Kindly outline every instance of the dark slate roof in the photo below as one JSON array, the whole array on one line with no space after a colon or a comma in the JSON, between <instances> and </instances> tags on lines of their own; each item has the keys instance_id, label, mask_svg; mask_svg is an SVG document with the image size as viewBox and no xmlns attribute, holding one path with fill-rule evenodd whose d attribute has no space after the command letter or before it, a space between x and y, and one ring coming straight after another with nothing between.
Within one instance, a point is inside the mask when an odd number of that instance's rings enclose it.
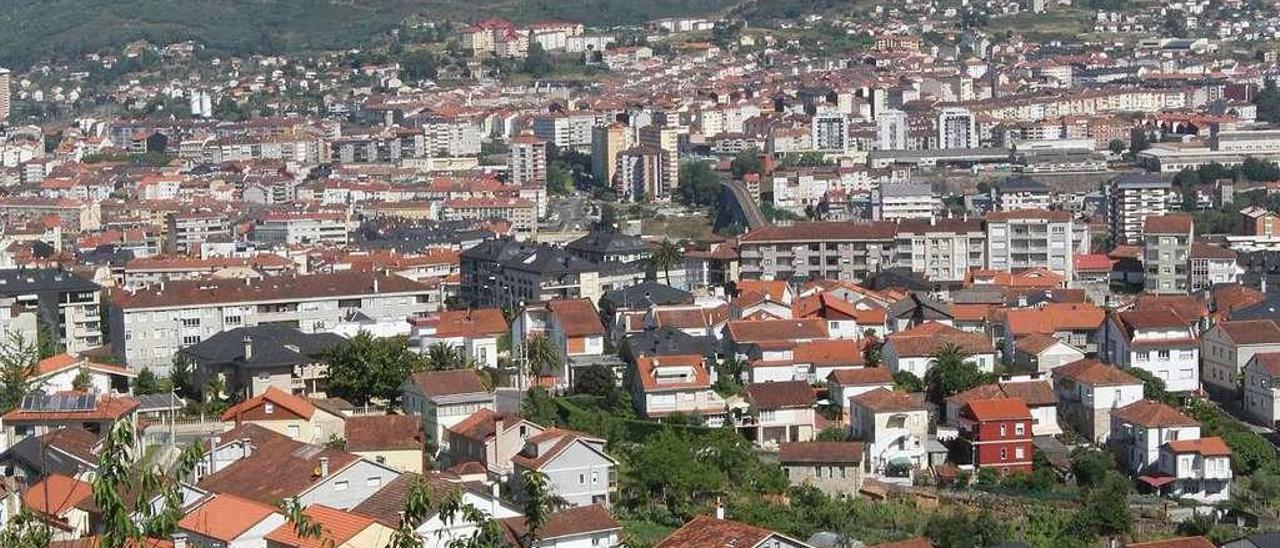
<instances>
[{"instance_id":1,"label":"dark slate roof","mask_svg":"<svg viewBox=\"0 0 1280 548\"><path fill-rule=\"evenodd\" d=\"M520 242L507 238L501 238L483 242L464 251L460 255L461 260L471 260L483 262L498 262L505 268L544 274L558 274L588 272L598 268L595 264L571 254L564 249L542 244L527 242Z\"/></svg>"},{"instance_id":2,"label":"dark slate roof","mask_svg":"<svg viewBox=\"0 0 1280 548\"><path fill-rule=\"evenodd\" d=\"M329 333L306 334L294 328L278 326L256 326L238 328L219 333L195 345L185 348L180 352L202 365L232 365L238 367L274 367L314 363L323 353L334 346L342 343L345 339L338 335ZM246 362L244 354L244 342L247 336L252 342L252 356Z\"/></svg>"},{"instance_id":3,"label":"dark slate roof","mask_svg":"<svg viewBox=\"0 0 1280 548\"><path fill-rule=\"evenodd\" d=\"M930 298L923 293L913 292L907 297L892 303L889 308L888 315L893 318L907 318L921 321L940 320L953 318L950 305Z\"/></svg>"},{"instance_id":4,"label":"dark slate roof","mask_svg":"<svg viewBox=\"0 0 1280 548\"><path fill-rule=\"evenodd\" d=\"M865 285L871 290L881 290L891 288L901 288L913 291L928 291L933 289L933 285L924 278L921 274L914 272L908 268L894 267L878 272L869 277Z\"/></svg>"},{"instance_id":5,"label":"dark slate roof","mask_svg":"<svg viewBox=\"0 0 1280 548\"><path fill-rule=\"evenodd\" d=\"M51 474L61 474L75 477L82 469L95 467L97 458L92 452L98 440L97 436L81 428L69 427L50 432L41 436L30 436L16 443L0 456L0 460L19 463L26 468L33 470L39 478Z\"/></svg>"},{"instance_id":6,"label":"dark slate roof","mask_svg":"<svg viewBox=\"0 0 1280 548\"><path fill-rule=\"evenodd\" d=\"M1280 533L1263 533L1249 536L1226 543L1226 545L1230 545L1235 546L1242 541L1257 548L1280 548Z\"/></svg>"},{"instance_id":7,"label":"dark slate roof","mask_svg":"<svg viewBox=\"0 0 1280 548\"><path fill-rule=\"evenodd\" d=\"M98 291L102 288L97 284L89 280L60 269L42 269L20 268L0 270L0 295L7 296L36 293L51 292Z\"/></svg>"},{"instance_id":8,"label":"dark slate roof","mask_svg":"<svg viewBox=\"0 0 1280 548\"><path fill-rule=\"evenodd\" d=\"M1046 185L1035 179L1027 176L1020 176L1011 177L997 184L997 188L1002 192L1049 192L1050 188Z\"/></svg>"},{"instance_id":9,"label":"dark slate roof","mask_svg":"<svg viewBox=\"0 0 1280 548\"><path fill-rule=\"evenodd\" d=\"M650 305L665 305L688 304L693 303L693 295L688 292L674 288L664 284L653 282L644 282L639 284L607 292L603 295L602 300L611 304L615 309L630 308L644 308Z\"/></svg>"},{"instance_id":10,"label":"dark slate roof","mask_svg":"<svg viewBox=\"0 0 1280 548\"><path fill-rule=\"evenodd\" d=\"M660 327L655 329L627 337L625 343L630 350L632 356L650 355L655 356L684 355L709 355L715 347L714 338L693 336L674 328L668 327Z\"/></svg>"},{"instance_id":11,"label":"dark slate roof","mask_svg":"<svg viewBox=\"0 0 1280 548\"><path fill-rule=\"evenodd\" d=\"M650 249L649 245L639 237L615 232L593 232L567 244L566 249L583 253L604 254L624 254L647 253Z\"/></svg>"},{"instance_id":12,"label":"dark slate roof","mask_svg":"<svg viewBox=\"0 0 1280 548\"><path fill-rule=\"evenodd\" d=\"M174 408L180 409L185 407L187 402L183 398L175 396L169 393L160 393L156 394L138 395L132 396L138 403L137 412L144 412L168 411Z\"/></svg>"},{"instance_id":13,"label":"dark slate roof","mask_svg":"<svg viewBox=\"0 0 1280 548\"><path fill-rule=\"evenodd\" d=\"M123 268L131 260L135 258L134 252L130 250L120 248L114 245L102 245L80 256L80 263L87 265L104 265L116 268Z\"/></svg>"}]
</instances>

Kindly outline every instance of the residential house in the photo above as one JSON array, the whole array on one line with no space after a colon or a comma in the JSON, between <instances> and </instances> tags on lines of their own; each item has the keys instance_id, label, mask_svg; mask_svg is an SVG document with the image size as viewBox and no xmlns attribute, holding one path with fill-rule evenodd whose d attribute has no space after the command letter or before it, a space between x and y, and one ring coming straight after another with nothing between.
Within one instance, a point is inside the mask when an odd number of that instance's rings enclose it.
<instances>
[{"instance_id":1,"label":"residential house","mask_svg":"<svg viewBox=\"0 0 1280 548\"><path fill-rule=\"evenodd\" d=\"M301 535L295 523L284 523L266 536L267 548L379 548L387 546L392 540L395 532L393 528L383 524L372 518L348 512L321 504L315 504L305 507L302 512L308 522L318 528L318 536Z\"/></svg>"},{"instance_id":2,"label":"residential house","mask_svg":"<svg viewBox=\"0 0 1280 548\"><path fill-rule=\"evenodd\" d=\"M722 514L715 517L701 515L697 516L655 545L654 548L723 548L727 546L743 548L809 548L808 544L770 530L725 519Z\"/></svg>"},{"instance_id":3,"label":"residential house","mask_svg":"<svg viewBox=\"0 0 1280 548\"><path fill-rule=\"evenodd\" d=\"M556 428L552 428L529 437L521 451L513 457L514 471L511 487L515 498L521 499L524 491L523 476L526 471L539 471L547 477L550 495L563 499L568 506L582 506L592 504L610 505L617 488L617 461L604 451L604 440L582 433Z\"/></svg>"},{"instance_id":4,"label":"residential house","mask_svg":"<svg viewBox=\"0 0 1280 548\"><path fill-rule=\"evenodd\" d=\"M751 409L751 416L742 419L742 426L753 426L755 442L762 446L774 446L782 442L809 441L814 440L815 400L814 391L806 381L783 381L748 385L746 392L746 400Z\"/></svg>"},{"instance_id":5,"label":"residential house","mask_svg":"<svg viewBox=\"0 0 1280 548\"><path fill-rule=\"evenodd\" d=\"M32 485L22 492L22 508L31 512L40 520L49 525L52 540L71 540L80 538L90 532L90 517L88 512L77 507L82 502L93 497L93 489L90 483L59 474L54 474Z\"/></svg>"},{"instance_id":6,"label":"residential house","mask_svg":"<svg viewBox=\"0 0 1280 548\"><path fill-rule=\"evenodd\" d=\"M509 332L507 323L500 309L473 309L446 311L440 313L435 323L434 333L429 330L420 331L417 336L421 342L421 350L425 352L432 345L440 343L455 349L464 357L482 368L496 368L498 361L498 341L505 334Z\"/></svg>"},{"instance_id":7,"label":"residential house","mask_svg":"<svg viewBox=\"0 0 1280 548\"><path fill-rule=\"evenodd\" d=\"M1143 369L1164 382L1167 390L1174 392L1190 392L1200 389L1199 368L1199 342L1193 330L1184 319L1171 310L1163 309L1153 309L1113 313L1105 324L1103 340L1104 347L1099 353L1106 361L1124 369L1133 367Z\"/></svg>"},{"instance_id":8,"label":"residential house","mask_svg":"<svg viewBox=\"0 0 1280 548\"><path fill-rule=\"evenodd\" d=\"M1128 406L1143 399L1144 387L1143 382L1113 366L1105 364L1095 359L1083 359L1054 369L1052 373L1055 391L1058 395L1060 419L1078 432L1095 443L1102 444L1107 442L1111 433L1111 414L1113 410Z\"/></svg>"},{"instance_id":9,"label":"residential house","mask_svg":"<svg viewBox=\"0 0 1280 548\"><path fill-rule=\"evenodd\" d=\"M865 447L862 442L822 442L814 441L782 443L779 448L778 460L792 485L811 485L832 496L845 495L855 496L860 490L862 482Z\"/></svg>"},{"instance_id":10,"label":"residential house","mask_svg":"<svg viewBox=\"0 0 1280 548\"><path fill-rule=\"evenodd\" d=\"M179 355L193 365L197 386L205 386L216 378L228 394L238 394L245 398L253 398L262 395L270 388L304 397L325 397L327 392L328 366L324 357L328 351L344 343L344 337L330 333L307 333L295 328L275 325L261 325L250 327L240 327L217 333L197 343L179 350Z\"/></svg>"},{"instance_id":11,"label":"residential house","mask_svg":"<svg viewBox=\"0 0 1280 548\"><path fill-rule=\"evenodd\" d=\"M345 417L313 404L308 400L269 386L262 394L243 401L226 410L221 416L221 420L234 426L244 423L252 423L304 443L324 444L343 437Z\"/></svg>"},{"instance_id":12,"label":"residential house","mask_svg":"<svg viewBox=\"0 0 1280 548\"><path fill-rule=\"evenodd\" d=\"M137 374L126 367L92 362L82 356L62 353L37 361L35 373L27 381L29 386L38 387L48 393L79 391L100 395L124 394L129 392L129 383ZM77 379L82 373L86 374L89 381L86 386L77 386Z\"/></svg>"},{"instance_id":13,"label":"residential house","mask_svg":"<svg viewBox=\"0 0 1280 548\"><path fill-rule=\"evenodd\" d=\"M1240 397L1241 383L1240 375L1246 364L1255 354L1280 352L1280 327L1274 320L1238 320L1220 322L1201 335L1200 348L1202 363L1203 386L1212 395L1226 401L1233 401Z\"/></svg>"},{"instance_id":14,"label":"residential house","mask_svg":"<svg viewBox=\"0 0 1280 548\"><path fill-rule=\"evenodd\" d=\"M1034 452L1031 411L1020 398L992 398L988 399L974 399L967 402L959 415L962 430L973 449L973 464L977 469L994 468L1002 474L1031 472Z\"/></svg>"},{"instance_id":15,"label":"residential house","mask_svg":"<svg viewBox=\"0 0 1280 548\"><path fill-rule=\"evenodd\" d=\"M11 447L27 437L43 435L51 431L68 427L79 427L100 436L107 435L118 421L130 421L136 431L138 401L128 397L106 397L74 393L50 394L32 392L23 398L18 407L0 417L4 430L4 449Z\"/></svg>"},{"instance_id":16,"label":"residential house","mask_svg":"<svg viewBox=\"0 0 1280 548\"><path fill-rule=\"evenodd\" d=\"M850 398L879 388L892 389L894 385L891 371L887 368L881 367L867 367L869 368L837 369L831 371L826 378L828 394L828 398L831 402L840 406L842 417L848 416L850 409Z\"/></svg>"},{"instance_id":17,"label":"residential house","mask_svg":"<svg viewBox=\"0 0 1280 548\"><path fill-rule=\"evenodd\" d=\"M465 482L463 477L446 472L431 472L424 475L409 473L403 474L389 482L352 509L352 513L373 518L387 527L399 528L402 524L404 507L415 484L425 482L434 493L444 496L456 493L461 502L477 509L498 520L521 516L520 511L498 497L496 490L482 489L477 484ZM420 523L411 524L417 539L423 548L448 548L450 544L469 538L476 530L475 524L465 520L452 519L446 520L441 511L441 504L431 504Z\"/></svg>"},{"instance_id":18,"label":"residential house","mask_svg":"<svg viewBox=\"0 0 1280 548\"><path fill-rule=\"evenodd\" d=\"M984 372L993 372L996 361L996 350L990 339L982 334L967 332L938 322L929 322L906 330L889 335L882 349L882 356L885 366L895 373L905 371L922 379L936 361L934 355L948 344L955 344L967 355L965 361L973 363Z\"/></svg>"},{"instance_id":19,"label":"residential house","mask_svg":"<svg viewBox=\"0 0 1280 548\"><path fill-rule=\"evenodd\" d=\"M542 371L538 382L560 388L571 386L575 368L596 363L604 354L604 339L606 331L595 307L589 299L559 299L526 307L516 317L512 325L513 344L522 346L531 336L546 335L559 353L562 365L561 371Z\"/></svg>"},{"instance_id":20,"label":"residential house","mask_svg":"<svg viewBox=\"0 0 1280 548\"><path fill-rule=\"evenodd\" d=\"M860 307L829 292L822 292L806 297L797 298L793 304L791 317L795 319L819 318L827 321L829 334L832 338L843 339L861 339L868 330L876 337L883 336L886 330L887 310L880 307Z\"/></svg>"},{"instance_id":21,"label":"residential house","mask_svg":"<svg viewBox=\"0 0 1280 548\"><path fill-rule=\"evenodd\" d=\"M1230 500L1230 486L1233 475L1230 463L1232 452L1221 437L1176 440L1167 442L1159 448L1159 458L1153 470L1139 476L1139 481L1151 486L1166 496L1191 499L1203 504L1216 504Z\"/></svg>"},{"instance_id":22,"label":"residential house","mask_svg":"<svg viewBox=\"0 0 1280 548\"><path fill-rule=\"evenodd\" d=\"M563 509L550 514L546 522L538 531L536 537L530 537L528 530L528 521L522 516L505 518L501 522L509 543L520 548L584 548L621 546L623 537L622 524L612 517L604 506L597 504Z\"/></svg>"},{"instance_id":23,"label":"residential house","mask_svg":"<svg viewBox=\"0 0 1280 548\"><path fill-rule=\"evenodd\" d=\"M711 377L701 355L673 355L669 356L642 356L637 358L629 372L627 384L637 411L641 416L652 419L661 419L675 413L703 417L710 426L722 425L726 415L726 404L724 399L712 389Z\"/></svg>"},{"instance_id":24,"label":"residential house","mask_svg":"<svg viewBox=\"0 0 1280 548\"><path fill-rule=\"evenodd\" d=\"M286 522L286 518L277 507L229 494L215 494L202 502L179 520L177 527L180 533L185 534L187 542L197 547L246 547L266 545L266 536Z\"/></svg>"},{"instance_id":25,"label":"residential house","mask_svg":"<svg viewBox=\"0 0 1280 548\"><path fill-rule=\"evenodd\" d=\"M444 451L448 450L445 432L448 428L457 424L481 409L495 410L495 396L476 371L468 369L460 370L424 372L414 373L402 386L401 406L407 414L417 415L422 418L426 443Z\"/></svg>"},{"instance_id":26,"label":"residential house","mask_svg":"<svg viewBox=\"0 0 1280 548\"><path fill-rule=\"evenodd\" d=\"M940 323L946 325L954 325L955 318L950 304L939 301L919 292L912 292L905 297L894 301L889 307L887 313L889 331L895 333L904 331L928 323Z\"/></svg>"},{"instance_id":27,"label":"residential house","mask_svg":"<svg viewBox=\"0 0 1280 548\"><path fill-rule=\"evenodd\" d=\"M1280 352L1266 352L1264 353L1255 353L1246 364L1243 371L1242 402L1243 412L1256 423L1270 427L1280 422Z\"/></svg>"},{"instance_id":28,"label":"residential house","mask_svg":"<svg viewBox=\"0 0 1280 548\"><path fill-rule=\"evenodd\" d=\"M867 448L866 468L871 474L895 478L912 478L915 471L928 467L926 442L931 439L929 432L930 424L928 408L920 394L913 394L881 388L851 397L851 412L849 416L850 433L853 438L863 441Z\"/></svg>"},{"instance_id":29,"label":"residential house","mask_svg":"<svg viewBox=\"0 0 1280 548\"><path fill-rule=\"evenodd\" d=\"M76 426L54 429L42 435L26 437L0 455L0 468L3 472L3 476L17 479L28 485L52 474L58 474L84 480L90 479L97 468L102 439L98 435Z\"/></svg>"},{"instance_id":30,"label":"residential house","mask_svg":"<svg viewBox=\"0 0 1280 548\"><path fill-rule=\"evenodd\" d=\"M484 466L492 476L502 478L509 476L513 468L511 459L523 449L528 438L546 431L544 427L515 415L495 412L489 409L481 409L460 422L449 427L446 460L449 465L468 462L477 462Z\"/></svg>"},{"instance_id":31,"label":"residential house","mask_svg":"<svg viewBox=\"0 0 1280 548\"><path fill-rule=\"evenodd\" d=\"M411 415L361 415L346 418L344 422L343 446L345 450L361 457L389 467L401 472L421 473L424 469L425 447L421 419Z\"/></svg>"},{"instance_id":32,"label":"residential house","mask_svg":"<svg viewBox=\"0 0 1280 548\"><path fill-rule=\"evenodd\" d=\"M1049 373L1055 368L1065 364L1074 362L1085 358L1085 353L1077 348L1066 343L1057 337L1050 335L1032 334L1021 337L1014 343L1011 362L1016 370L1043 373Z\"/></svg>"},{"instance_id":33,"label":"residential house","mask_svg":"<svg viewBox=\"0 0 1280 548\"><path fill-rule=\"evenodd\" d=\"M1100 307L1086 303L1062 303L1050 302L1035 308L1019 308L1007 310L1002 326L1005 356L1009 358L1016 354L1016 346L1019 340L1030 335L1051 336L1079 351L1086 357L1098 352L1099 333L1106 319L1105 311ZM1043 372L1065 361L1040 368ZM1056 356L1060 359L1068 356Z\"/></svg>"},{"instance_id":34,"label":"residential house","mask_svg":"<svg viewBox=\"0 0 1280 548\"><path fill-rule=\"evenodd\" d=\"M1135 473L1142 473L1155 466L1159 458L1160 447L1167 442L1199 439L1201 428L1198 421L1165 404L1148 400L1142 400L1112 411L1112 433L1107 443L1116 449L1120 464Z\"/></svg>"},{"instance_id":35,"label":"residential house","mask_svg":"<svg viewBox=\"0 0 1280 548\"><path fill-rule=\"evenodd\" d=\"M1053 436L1063 433L1058 421L1058 398L1050 382L1042 380L1008 381L978 386L947 398L946 402L946 417L949 424L958 424L965 406L972 401L994 399L1018 399L1029 409L1031 416L1031 427L1033 436Z\"/></svg>"}]
</instances>

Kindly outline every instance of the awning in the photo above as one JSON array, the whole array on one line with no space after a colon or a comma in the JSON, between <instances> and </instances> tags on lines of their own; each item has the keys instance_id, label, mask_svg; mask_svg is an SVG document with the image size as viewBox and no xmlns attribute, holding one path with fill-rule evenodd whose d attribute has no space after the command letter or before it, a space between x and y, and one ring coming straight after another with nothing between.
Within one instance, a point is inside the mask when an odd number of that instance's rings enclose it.
<instances>
[{"instance_id":1,"label":"awning","mask_svg":"<svg viewBox=\"0 0 1280 548\"><path fill-rule=\"evenodd\" d=\"M1175 481L1177 478L1173 476L1162 475L1158 476L1147 475L1143 475L1138 477L1139 480L1153 487L1158 488L1169 484Z\"/></svg>"}]
</instances>

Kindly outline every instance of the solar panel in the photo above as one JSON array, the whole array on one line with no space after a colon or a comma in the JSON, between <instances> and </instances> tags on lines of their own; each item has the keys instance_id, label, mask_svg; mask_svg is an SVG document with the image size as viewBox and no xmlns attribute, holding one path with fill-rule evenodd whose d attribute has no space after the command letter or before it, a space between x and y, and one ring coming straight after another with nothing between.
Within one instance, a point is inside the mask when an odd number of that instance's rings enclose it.
<instances>
[{"instance_id":1,"label":"solar panel","mask_svg":"<svg viewBox=\"0 0 1280 548\"><path fill-rule=\"evenodd\" d=\"M21 406L24 411L73 412L90 411L96 408L96 396L89 394L54 394L32 393L24 396Z\"/></svg>"}]
</instances>

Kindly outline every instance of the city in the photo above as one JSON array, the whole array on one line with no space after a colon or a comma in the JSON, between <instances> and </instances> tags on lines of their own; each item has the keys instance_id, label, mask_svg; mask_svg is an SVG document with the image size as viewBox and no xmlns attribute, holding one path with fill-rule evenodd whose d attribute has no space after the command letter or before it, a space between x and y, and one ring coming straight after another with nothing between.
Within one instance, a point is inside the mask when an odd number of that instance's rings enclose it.
<instances>
[{"instance_id":1,"label":"city","mask_svg":"<svg viewBox=\"0 0 1280 548\"><path fill-rule=\"evenodd\" d=\"M643 548L1276 548L1280 531L1280 5L1236 0L929 0L496 1L403 0L191 3L17 0L0 19L0 387L0 546L19 548Z\"/></svg>"}]
</instances>

